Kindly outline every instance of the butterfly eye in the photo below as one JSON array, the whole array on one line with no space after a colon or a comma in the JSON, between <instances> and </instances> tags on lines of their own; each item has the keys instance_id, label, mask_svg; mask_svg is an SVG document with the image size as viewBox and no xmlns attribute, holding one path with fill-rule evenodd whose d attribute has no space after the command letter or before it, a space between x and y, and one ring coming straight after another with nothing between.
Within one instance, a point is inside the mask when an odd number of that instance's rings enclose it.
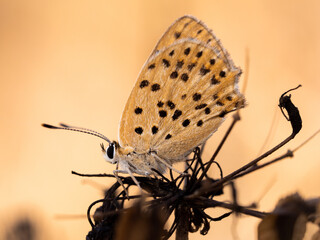
<instances>
[{"instance_id":1,"label":"butterfly eye","mask_svg":"<svg viewBox=\"0 0 320 240\"><path fill-rule=\"evenodd\" d=\"M114 150L115 146L114 143L110 143L106 151L106 153L109 159L113 159L114 157Z\"/></svg>"}]
</instances>

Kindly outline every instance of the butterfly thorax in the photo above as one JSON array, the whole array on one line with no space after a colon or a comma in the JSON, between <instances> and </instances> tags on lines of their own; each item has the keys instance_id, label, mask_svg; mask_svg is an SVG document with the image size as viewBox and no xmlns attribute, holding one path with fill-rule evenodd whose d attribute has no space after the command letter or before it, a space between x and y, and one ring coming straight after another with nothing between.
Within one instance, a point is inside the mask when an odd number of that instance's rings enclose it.
<instances>
[{"instance_id":1,"label":"butterfly thorax","mask_svg":"<svg viewBox=\"0 0 320 240\"><path fill-rule=\"evenodd\" d=\"M166 170L166 166L162 163L157 160L154 154L155 153L150 152L144 153L137 153L133 151L130 152L126 154L121 154L120 150L119 152L117 152L118 156L117 157L119 164L120 169L126 171L131 171L132 173L136 173L142 175L149 175L154 174L156 173L152 170L154 169L160 172L160 173L164 173Z\"/></svg>"},{"instance_id":2,"label":"butterfly thorax","mask_svg":"<svg viewBox=\"0 0 320 240\"><path fill-rule=\"evenodd\" d=\"M155 151L138 152L133 148L128 146L124 147L120 146L117 142L112 142L109 146L107 150L103 150L105 159L109 162L113 164L118 164L119 170L126 172L136 173L142 175L150 175L156 173L152 170L154 169L160 172L160 173L164 173L167 167L157 159L157 155Z\"/></svg>"}]
</instances>

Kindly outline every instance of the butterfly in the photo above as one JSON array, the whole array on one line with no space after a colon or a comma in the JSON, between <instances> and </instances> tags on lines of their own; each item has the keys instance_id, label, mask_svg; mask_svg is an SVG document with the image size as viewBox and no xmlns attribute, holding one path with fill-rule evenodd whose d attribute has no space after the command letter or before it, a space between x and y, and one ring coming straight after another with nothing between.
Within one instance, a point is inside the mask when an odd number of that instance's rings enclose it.
<instances>
[{"instance_id":1,"label":"butterfly","mask_svg":"<svg viewBox=\"0 0 320 240\"><path fill-rule=\"evenodd\" d=\"M177 171L172 165L178 162L185 161L190 153L198 146L204 143L218 128L224 120L226 114L241 108L245 107L245 99L238 89L238 81L241 74L241 69L235 66L228 53L223 47L218 39L206 25L192 16L186 15L176 20L163 35L143 67L126 104L120 121L119 134L119 141L111 141L103 135L93 130L65 125L55 127L44 123L45 127L71 130L89 133L102 138L110 144L106 149L101 144L104 157L110 163L118 165L114 173L118 180L117 173L128 173L139 187L139 183L134 176L134 173L147 176L155 174L154 169L161 173L165 172L167 168Z\"/></svg>"}]
</instances>

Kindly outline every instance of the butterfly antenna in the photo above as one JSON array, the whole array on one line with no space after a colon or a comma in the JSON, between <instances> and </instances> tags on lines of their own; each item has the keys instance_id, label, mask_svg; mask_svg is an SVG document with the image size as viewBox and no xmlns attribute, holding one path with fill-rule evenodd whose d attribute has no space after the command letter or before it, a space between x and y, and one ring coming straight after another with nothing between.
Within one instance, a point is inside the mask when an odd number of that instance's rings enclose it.
<instances>
[{"instance_id":1,"label":"butterfly antenna","mask_svg":"<svg viewBox=\"0 0 320 240\"><path fill-rule=\"evenodd\" d=\"M42 124L43 127L53 129L57 129L68 130L73 131L80 132L88 134L99 137L100 138L108 142L108 143L112 143L111 142L107 137L100 133L90 129L79 127L71 126L66 124L60 123L60 126L55 126L48 124L44 124L46 123Z\"/></svg>"}]
</instances>

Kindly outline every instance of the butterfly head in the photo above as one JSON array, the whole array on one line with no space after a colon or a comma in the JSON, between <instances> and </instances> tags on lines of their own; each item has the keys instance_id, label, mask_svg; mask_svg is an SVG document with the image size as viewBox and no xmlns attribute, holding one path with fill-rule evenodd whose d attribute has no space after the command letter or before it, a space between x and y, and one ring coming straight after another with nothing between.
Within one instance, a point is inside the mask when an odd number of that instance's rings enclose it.
<instances>
[{"instance_id":1,"label":"butterfly head","mask_svg":"<svg viewBox=\"0 0 320 240\"><path fill-rule=\"evenodd\" d=\"M113 164L116 164L118 162L117 155L117 150L116 150L118 145L117 142L113 141L114 142L110 142L108 147L106 149L102 143L101 145L102 151L105 159L108 163L109 162Z\"/></svg>"}]
</instances>

